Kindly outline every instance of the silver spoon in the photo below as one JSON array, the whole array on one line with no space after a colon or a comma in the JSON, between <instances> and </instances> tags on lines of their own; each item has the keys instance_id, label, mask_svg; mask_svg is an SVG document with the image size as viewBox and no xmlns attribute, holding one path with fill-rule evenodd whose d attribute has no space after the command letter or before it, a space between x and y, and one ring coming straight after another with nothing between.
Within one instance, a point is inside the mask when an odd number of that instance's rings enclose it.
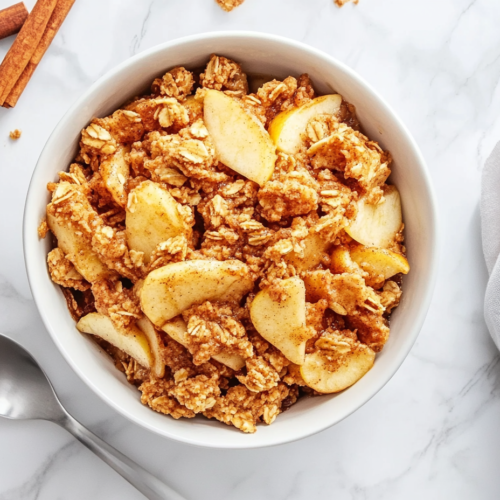
<instances>
[{"instance_id":1,"label":"silver spoon","mask_svg":"<svg viewBox=\"0 0 500 500\"><path fill-rule=\"evenodd\" d=\"M183 497L138 465L85 428L66 411L58 399L47 377L35 360L26 350L17 343L4 335L0 334L0 416L11 419L38 419L50 421L59 425L75 436L78 440L103 460L150 500L185 500Z\"/></svg>"}]
</instances>

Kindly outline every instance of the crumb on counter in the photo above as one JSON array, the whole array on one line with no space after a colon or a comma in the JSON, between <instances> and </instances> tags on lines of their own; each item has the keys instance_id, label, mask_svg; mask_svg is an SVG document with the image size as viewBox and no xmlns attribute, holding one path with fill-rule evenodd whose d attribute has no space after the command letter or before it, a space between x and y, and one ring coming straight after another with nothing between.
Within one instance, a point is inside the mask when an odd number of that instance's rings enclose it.
<instances>
[{"instance_id":1,"label":"crumb on counter","mask_svg":"<svg viewBox=\"0 0 500 500\"><path fill-rule=\"evenodd\" d=\"M20 138L22 133L22 131L18 129L15 129L9 133L10 138L14 140L16 140Z\"/></svg>"},{"instance_id":2,"label":"crumb on counter","mask_svg":"<svg viewBox=\"0 0 500 500\"><path fill-rule=\"evenodd\" d=\"M245 1L243 0L216 0L217 4L224 10L227 12L229 12L240 5Z\"/></svg>"},{"instance_id":3,"label":"crumb on counter","mask_svg":"<svg viewBox=\"0 0 500 500\"><path fill-rule=\"evenodd\" d=\"M355 4L358 4L359 0L334 0L334 2L339 8L343 6L351 1Z\"/></svg>"}]
</instances>

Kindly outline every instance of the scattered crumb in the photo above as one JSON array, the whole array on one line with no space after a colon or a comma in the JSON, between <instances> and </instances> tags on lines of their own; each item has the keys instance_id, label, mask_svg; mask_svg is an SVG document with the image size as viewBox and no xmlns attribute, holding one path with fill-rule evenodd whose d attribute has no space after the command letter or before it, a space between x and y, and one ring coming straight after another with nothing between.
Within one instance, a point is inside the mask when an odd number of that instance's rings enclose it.
<instances>
[{"instance_id":1,"label":"scattered crumb","mask_svg":"<svg viewBox=\"0 0 500 500\"><path fill-rule=\"evenodd\" d=\"M22 133L21 130L17 129L14 129L16 130L10 132L9 135L11 139L16 140L20 138Z\"/></svg>"},{"instance_id":2,"label":"scattered crumb","mask_svg":"<svg viewBox=\"0 0 500 500\"><path fill-rule=\"evenodd\" d=\"M44 218L38 228L38 232L39 238L43 239L46 237L49 230L46 218Z\"/></svg>"},{"instance_id":3,"label":"scattered crumb","mask_svg":"<svg viewBox=\"0 0 500 500\"><path fill-rule=\"evenodd\" d=\"M359 0L334 0L334 2L339 8L343 6L347 3L351 1L355 4L358 4Z\"/></svg>"},{"instance_id":4,"label":"scattered crumb","mask_svg":"<svg viewBox=\"0 0 500 500\"><path fill-rule=\"evenodd\" d=\"M216 0L216 1L221 8L227 12L229 12L240 5L245 1L243 0Z\"/></svg>"}]
</instances>

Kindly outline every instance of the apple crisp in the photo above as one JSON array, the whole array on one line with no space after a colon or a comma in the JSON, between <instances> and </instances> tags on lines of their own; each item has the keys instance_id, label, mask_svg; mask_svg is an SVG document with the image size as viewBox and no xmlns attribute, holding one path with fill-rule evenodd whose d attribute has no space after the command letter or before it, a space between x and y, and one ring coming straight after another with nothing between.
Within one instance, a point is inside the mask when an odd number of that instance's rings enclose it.
<instances>
[{"instance_id":1,"label":"apple crisp","mask_svg":"<svg viewBox=\"0 0 500 500\"><path fill-rule=\"evenodd\" d=\"M335 393L347 389L369 371L389 337L389 317L402 298L402 275L410 272L404 246L400 196L395 186L387 184L392 156L362 132L354 107L337 94L318 96L307 74L266 82L254 93L249 92L248 77L238 63L220 55L212 55L201 73L177 66L152 82L151 94L135 97L109 116L95 119L82 130L78 153L66 172L60 172L58 181L47 184L52 197L38 235L53 234L55 246L47 256L48 271L54 283L60 285L79 331L90 334L112 357L117 368L140 390L142 404L174 418L204 416L253 434L259 423L269 424L304 396Z\"/></svg>"}]
</instances>

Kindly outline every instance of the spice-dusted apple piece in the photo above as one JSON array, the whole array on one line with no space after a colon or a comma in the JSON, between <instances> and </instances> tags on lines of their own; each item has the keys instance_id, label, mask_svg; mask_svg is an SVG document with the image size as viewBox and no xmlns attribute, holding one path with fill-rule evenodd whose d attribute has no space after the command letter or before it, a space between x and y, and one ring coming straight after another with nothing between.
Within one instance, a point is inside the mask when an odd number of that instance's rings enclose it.
<instances>
[{"instance_id":1,"label":"spice-dusted apple piece","mask_svg":"<svg viewBox=\"0 0 500 500\"><path fill-rule=\"evenodd\" d=\"M331 244L323 238L317 233L311 233L304 239L304 245L303 256L298 255L295 251L291 252L285 256L285 260L286 260L295 267L297 271L304 271L312 269L320 263Z\"/></svg>"},{"instance_id":2,"label":"spice-dusted apple piece","mask_svg":"<svg viewBox=\"0 0 500 500\"><path fill-rule=\"evenodd\" d=\"M254 287L248 266L240 261L235 260L221 261L215 261L195 260L172 263L151 272L145 280L140 292L140 298L142 310L157 327L162 328L167 321L177 316L193 305L202 303L206 301L232 301L237 302Z\"/></svg>"},{"instance_id":3,"label":"spice-dusted apple piece","mask_svg":"<svg viewBox=\"0 0 500 500\"><path fill-rule=\"evenodd\" d=\"M394 243L397 233L401 230L402 224L402 216L400 196L398 191L395 186L385 186L384 191L384 202L373 205L366 203L364 198L359 199L357 206L358 212L355 220L346 228L346 232L355 240L363 245L371 247L386 248L390 247Z\"/></svg>"},{"instance_id":4,"label":"spice-dusted apple piece","mask_svg":"<svg viewBox=\"0 0 500 500\"><path fill-rule=\"evenodd\" d=\"M72 263L80 274L90 283L115 276L117 274L108 268L99 258L92 248L90 242L80 233L70 226L68 226L66 221L59 220L56 216L47 213L47 223L49 228L56 237L58 242L58 246Z\"/></svg>"},{"instance_id":5,"label":"spice-dusted apple piece","mask_svg":"<svg viewBox=\"0 0 500 500\"><path fill-rule=\"evenodd\" d=\"M107 189L111 194L116 203L123 208L125 208L127 204L127 194L125 189L125 185L128 180L130 175L128 162L126 160L127 148L121 146L115 153L100 163L100 171L105 185Z\"/></svg>"},{"instance_id":6,"label":"spice-dusted apple piece","mask_svg":"<svg viewBox=\"0 0 500 500\"><path fill-rule=\"evenodd\" d=\"M356 263L372 278L380 276L385 280L399 273L408 274L410 267L407 259L402 255L392 251L385 249L366 247L360 245L350 249L350 258Z\"/></svg>"},{"instance_id":7,"label":"spice-dusted apple piece","mask_svg":"<svg viewBox=\"0 0 500 500\"><path fill-rule=\"evenodd\" d=\"M406 274L410 271L410 267L406 258L400 254L389 250L371 247L365 247L361 245L356 246L349 248L342 246L335 247L331 254L331 263L330 268L332 272L336 274L349 273L355 273L360 274L364 278L367 285L377 289L381 287L387 279L399 273Z\"/></svg>"},{"instance_id":8,"label":"spice-dusted apple piece","mask_svg":"<svg viewBox=\"0 0 500 500\"><path fill-rule=\"evenodd\" d=\"M129 193L126 211L126 232L129 249L144 252L144 260L146 264L150 261L151 254L158 244L178 235L187 233L189 229L180 213L180 206L168 192L152 181L144 181Z\"/></svg>"},{"instance_id":9,"label":"spice-dusted apple piece","mask_svg":"<svg viewBox=\"0 0 500 500\"><path fill-rule=\"evenodd\" d=\"M280 302L275 299L269 289L264 289L256 295L250 306L250 313L252 321L259 334L283 353L286 358L300 366L304 361L306 341L311 337L311 333L306 327L306 312L305 289L303 281L298 277L293 277L282 281L281 285L287 294L287 298Z\"/></svg>"},{"instance_id":10,"label":"spice-dusted apple piece","mask_svg":"<svg viewBox=\"0 0 500 500\"><path fill-rule=\"evenodd\" d=\"M321 393L333 393L341 391L351 386L366 374L374 364L375 352L366 345L337 333L331 333L317 340L315 344L316 351L305 356L305 361L300 368L301 375L307 386Z\"/></svg>"},{"instance_id":11,"label":"spice-dusted apple piece","mask_svg":"<svg viewBox=\"0 0 500 500\"><path fill-rule=\"evenodd\" d=\"M53 195L52 201L47 207L46 218L48 226L57 239L59 247L65 255L67 259L71 261L79 273L90 283L100 280L111 278L117 276L116 272L111 270L101 261L91 245L91 237L83 232L82 228L72 224L73 219L77 220L82 215L74 212L73 205L69 205L63 214L59 209L61 201L74 197L80 202L78 207L91 212L92 208L85 197L81 194L75 186L66 182L60 182Z\"/></svg>"},{"instance_id":12,"label":"spice-dusted apple piece","mask_svg":"<svg viewBox=\"0 0 500 500\"><path fill-rule=\"evenodd\" d=\"M149 319L144 316L136 322L137 326L144 334L148 340L152 356L153 356L153 363L151 370L156 378L162 378L165 374L165 362L164 362L161 348L162 342L160 336Z\"/></svg>"},{"instance_id":13,"label":"spice-dusted apple piece","mask_svg":"<svg viewBox=\"0 0 500 500\"><path fill-rule=\"evenodd\" d=\"M223 163L235 171L249 179L261 185L270 179L274 170L276 159L276 148L268 133L258 119L245 110L239 101L221 92L214 90L206 90L204 101L204 116L205 124L210 135L215 148L217 158Z\"/></svg>"},{"instance_id":14,"label":"spice-dusted apple piece","mask_svg":"<svg viewBox=\"0 0 500 500\"><path fill-rule=\"evenodd\" d=\"M336 115L340 108L342 101L341 95L336 94L318 97L304 105L290 110L279 113L272 121L269 127L269 133L274 142L279 150L285 153L294 154L298 152L303 142L302 137L310 120L317 115L324 114Z\"/></svg>"},{"instance_id":15,"label":"spice-dusted apple piece","mask_svg":"<svg viewBox=\"0 0 500 500\"><path fill-rule=\"evenodd\" d=\"M187 331L187 326L182 317L177 317L164 324L163 329L170 337L188 349L188 340L186 339ZM245 360L237 354L227 353L218 353L211 358L223 364L236 371L238 371L245 366Z\"/></svg>"},{"instance_id":16,"label":"spice-dusted apple piece","mask_svg":"<svg viewBox=\"0 0 500 500\"><path fill-rule=\"evenodd\" d=\"M361 270L357 264L352 260L350 252L348 248L344 246L336 246L333 250L331 254L331 259L330 268L333 274L353 273L357 273L362 274Z\"/></svg>"},{"instance_id":17,"label":"spice-dusted apple piece","mask_svg":"<svg viewBox=\"0 0 500 500\"><path fill-rule=\"evenodd\" d=\"M142 366L152 369L154 365L154 358L146 335L138 328L134 326L127 329L126 333L121 331L116 328L109 317L98 313L91 313L81 318L77 325L77 329L81 332L98 336L132 357Z\"/></svg>"}]
</instances>

